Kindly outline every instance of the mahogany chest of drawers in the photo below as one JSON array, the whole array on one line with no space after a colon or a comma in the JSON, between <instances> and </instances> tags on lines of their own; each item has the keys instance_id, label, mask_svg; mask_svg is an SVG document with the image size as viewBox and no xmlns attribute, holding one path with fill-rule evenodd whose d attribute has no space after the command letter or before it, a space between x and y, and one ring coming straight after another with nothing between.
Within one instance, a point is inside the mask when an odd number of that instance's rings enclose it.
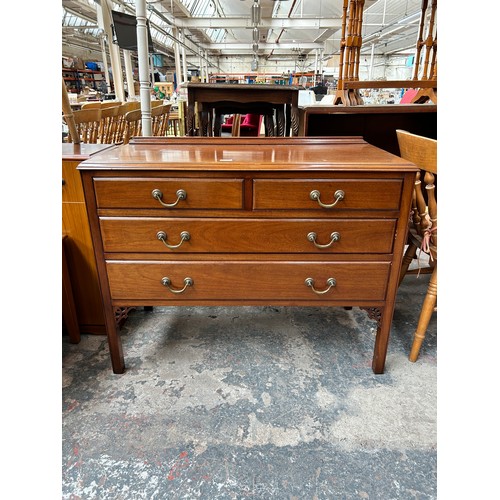
<instances>
[{"instance_id":1,"label":"mahogany chest of drawers","mask_svg":"<svg viewBox=\"0 0 500 500\"><path fill-rule=\"evenodd\" d=\"M407 161L368 144L358 137L328 138L207 138L200 137L163 138L144 137L95 156L79 165L82 178L97 264L113 371L121 374L125 369L124 356L112 309L117 306L212 305L356 306L366 309L378 323L372 367L375 373L383 373L404 245L416 167Z\"/></svg>"}]
</instances>

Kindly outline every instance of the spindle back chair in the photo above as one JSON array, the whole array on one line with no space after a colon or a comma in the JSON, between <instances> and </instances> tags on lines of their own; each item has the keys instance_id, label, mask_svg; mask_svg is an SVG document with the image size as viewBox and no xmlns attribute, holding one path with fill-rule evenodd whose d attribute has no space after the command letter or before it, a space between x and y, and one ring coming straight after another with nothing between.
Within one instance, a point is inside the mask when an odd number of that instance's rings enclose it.
<instances>
[{"instance_id":1,"label":"spindle back chair","mask_svg":"<svg viewBox=\"0 0 500 500\"><path fill-rule=\"evenodd\" d=\"M429 268L432 272L420 314L409 357L410 361L415 362L418 357L428 326L432 314L435 310L437 301L437 194L436 186L437 182L437 140L417 135L398 129L396 131L401 157L415 164L421 169L417 174L415 182L411 214L408 230L408 245L403 259L400 277L400 284L407 273L411 262L416 258L420 269L420 251L428 255Z\"/></svg>"}]
</instances>

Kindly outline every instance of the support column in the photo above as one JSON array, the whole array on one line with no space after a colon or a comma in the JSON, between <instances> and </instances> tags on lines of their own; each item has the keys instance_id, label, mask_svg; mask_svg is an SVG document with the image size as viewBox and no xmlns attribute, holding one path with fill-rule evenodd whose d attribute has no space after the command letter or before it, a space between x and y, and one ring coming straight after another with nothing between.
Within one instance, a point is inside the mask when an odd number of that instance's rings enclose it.
<instances>
[{"instance_id":1,"label":"support column","mask_svg":"<svg viewBox=\"0 0 500 500\"><path fill-rule=\"evenodd\" d=\"M121 101L125 101L123 79L123 74L119 49L118 45L112 43L113 37L111 27L112 23L111 10L108 0L101 1L101 6L96 4L97 12L101 11L103 27L102 26L107 36L111 62L112 73L113 77L114 91L117 100Z\"/></svg>"},{"instance_id":2,"label":"support column","mask_svg":"<svg viewBox=\"0 0 500 500\"><path fill-rule=\"evenodd\" d=\"M135 97L135 93L133 75L133 71L130 51L124 49L123 54L125 65L125 72L129 99Z\"/></svg>"},{"instance_id":3,"label":"support column","mask_svg":"<svg viewBox=\"0 0 500 500\"><path fill-rule=\"evenodd\" d=\"M146 0L136 0L137 35L138 55L138 63L140 87L140 94L142 126L142 132L143 136L152 136L151 111L151 88L149 74L148 43L148 39L146 9Z\"/></svg>"},{"instance_id":4,"label":"support column","mask_svg":"<svg viewBox=\"0 0 500 500\"><path fill-rule=\"evenodd\" d=\"M178 43L179 37L179 31L177 28L173 28L173 35L176 41L174 44L175 65L176 71L176 77L177 87L179 87L182 82L187 80L184 80L181 72L180 55L180 50L179 48L180 44Z\"/></svg>"},{"instance_id":5,"label":"support column","mask_svg":"<svg viewBox=\"0 0 500 500\"><path fill-rule=\"evenodd\" d=\"M180 30L181 40L183 43L181 50L182 56L182 65L183 77L183 81L187 81L187 64L185 47L184 45L185 41L184 30Z\"/></svg>"}]
</instances>

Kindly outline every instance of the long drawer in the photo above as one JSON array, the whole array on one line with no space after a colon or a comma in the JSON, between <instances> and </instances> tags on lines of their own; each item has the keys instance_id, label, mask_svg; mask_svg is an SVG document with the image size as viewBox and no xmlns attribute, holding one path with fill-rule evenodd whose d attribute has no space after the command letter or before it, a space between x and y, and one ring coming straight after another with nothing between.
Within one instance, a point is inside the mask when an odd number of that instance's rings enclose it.
<instances>
[{"instance_id":1,"label":"long drawer","mask_svg":"<svg viewBox=\"0 0 500 500\"><path fill-rule=\"evenodd\" d=\"M313 300L338 301L357 300L384 300L391 262L345 262L266 261L258 262L234 261L156 261L152 262L140 261L107 261L107 270L112 300L146 300L163 301L167 304L169 300L201 301L206 300L279 300L287 301Z\"/></svg>"},{"instance_id":2,"label":"long drawer","mask_svg":"<svg viewBox=\"0 0 500 500\"><path fill-rule=\"evenodd\" d=\"M392 253L396 223L396 219L297 219L195 218L178 218L102 217L100 221L101 233L105 252L128 252L145 253L150 252L183 253L187 252L200 253L303 253L307 252L344 253Z\"/></svg>"},{"instance_id":3,"label":"long drawer","mask_svg":"<svg viewBox=\"0 0 500 500\"><path fill-rule=\"evenodd\" d=\"M347 179L342 179L254 179L254 191L253 208L257 210L268 209L326 209L319 202L326 206L335 204L333 208L342 209L352 209L399 210L402 187L402 179ZM337 201L337 196L341 191L344 196Z\"/></svg>"},{"instance_id":4,"label":"long drawer","mask_svg":"<svg viewBox=\"0 0 500 500\"><path fill-rule=\"evenodd\" d=\"M175 178L162 178L137 179L123 178L98 178L94 179L95 192L98 208L155 208L160 209L173 208L177 210L190 209L241 209L243 205L243 179Z\"/></svg>"}]
</instances>

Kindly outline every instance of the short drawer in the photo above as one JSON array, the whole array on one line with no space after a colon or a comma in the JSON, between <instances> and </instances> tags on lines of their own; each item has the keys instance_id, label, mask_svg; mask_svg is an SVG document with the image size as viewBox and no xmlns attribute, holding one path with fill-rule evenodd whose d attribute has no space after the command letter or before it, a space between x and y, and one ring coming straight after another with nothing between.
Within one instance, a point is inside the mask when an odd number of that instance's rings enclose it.
<instances>
[{"instance_id":1,"label":"short drawer","mask_svg":"<svg viewBox=\"0 0 500 500\"><path fill-rule=\"evenodd\" d=\"M151 261L108 261L107 266L111 295L114 300L150 300L167 302L171 300L201 301L205 300L292 301L339 300L343 301L384 300L390 268L390 262L349 262L263 261L259 262L241 261ZM312 280L310 287L307 283L308 279Z\"/></svg>"},{"instance_id":2,"label":"short drawer","mask_svg":"<svg viewBox=\"0 0 500 500\"><path fill-rule=\"evenodd\" d=\"M205 218L147 218L129 217L125 218L103 217L100 221L101 233L105 252L124 252L147 253L159 252L172 253L306 253L392 253L396 223L395 219L285 219Z\"/></svg>"},{"instance_id":3,"label":"short drawer","mask_svg":"<svg viewBox=\"0 0 500 500\"><path fill-rule=\"evenodd\" d=\"M254 184L254 192L253 207L258 210L273 209L313 209L328 210L353 209L395 210L399 209L402 187L402 179L320 179L316 180L298 179L279 180L275 179L255 179ZM343 198L336 201L339 192L343 192ZM322 207L320 202L324 205L335 205L330 208Z\"/></svg>"},{"instance_id":4,"label":"short drawer","mask_svg":"<svg viewBox=\"0 0 500 500\"><path fill-rule=\"evenodd\" d=\"M99 208L151 208L164 209L172 208L176 210L189 209L241 209L243 205L243 179L204 179L182 178L147 178L135 179L125 178L121 179L95 178L94 182L97 204Z\"/></svg>"}]
</instances>

